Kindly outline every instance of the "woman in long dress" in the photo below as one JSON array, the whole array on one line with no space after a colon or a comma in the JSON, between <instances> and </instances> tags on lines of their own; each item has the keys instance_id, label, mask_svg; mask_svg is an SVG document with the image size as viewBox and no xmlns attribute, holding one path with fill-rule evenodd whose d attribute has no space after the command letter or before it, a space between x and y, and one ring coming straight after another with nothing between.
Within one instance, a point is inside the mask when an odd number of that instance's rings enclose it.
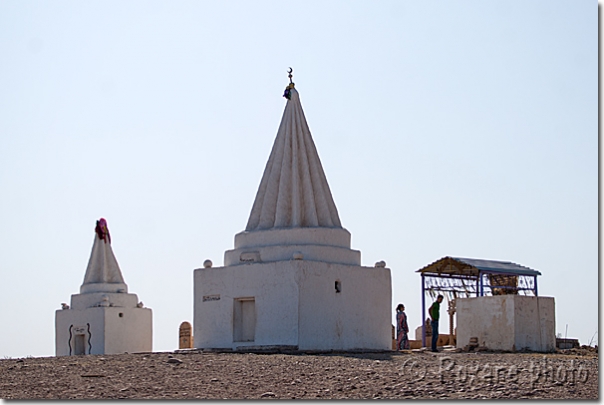
<instances>
[{"instance_id":1,"label":"woman in long dress","mask_svg":"<svg viewBox=\"0 0 604 405\"><path fill-rule=\"evenodd\" d=\"M407 350L410 348L409 345L408 334L409 330L407 320L407 316L404 312L405 308L403 304L398 304L396 309L397 333L397 350Z\"/></svg>"}]
</instances>

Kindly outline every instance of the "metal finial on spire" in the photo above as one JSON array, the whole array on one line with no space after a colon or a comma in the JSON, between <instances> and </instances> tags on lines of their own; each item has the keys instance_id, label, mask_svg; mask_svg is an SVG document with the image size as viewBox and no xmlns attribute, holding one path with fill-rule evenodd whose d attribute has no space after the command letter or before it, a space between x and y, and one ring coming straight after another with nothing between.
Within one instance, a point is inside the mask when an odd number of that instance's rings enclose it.
<instances>
[{"instance_id":1,"label":"metal finial on spire","mask_svg":"<svg viewBox=\"0 0 604 405\"><path fill-rule=\"evenodd\" d=\"M287 86L283 95L283 97L287 98L289 101L291 98L291 92L290 90L294 88L295 85L292 80L293 74L292 76L293 69L290 67L289 66L288 75L290 82L288 86Z\"/></svg>"}]
</instances>

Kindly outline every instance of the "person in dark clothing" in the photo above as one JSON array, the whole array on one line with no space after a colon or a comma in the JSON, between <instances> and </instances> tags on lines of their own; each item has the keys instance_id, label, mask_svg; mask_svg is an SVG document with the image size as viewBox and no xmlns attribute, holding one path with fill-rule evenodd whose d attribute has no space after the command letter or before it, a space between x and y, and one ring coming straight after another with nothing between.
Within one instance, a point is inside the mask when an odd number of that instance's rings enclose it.
<instances>
[{"instance_id":1,"label":"person in dark clothing","mask_svg":"<svg viewBox=\"0 0 604 405\"><path fill-rule=\"evenodd\" d=\"M431 319L432 333L432 343L431 352L437 352L438 330L440 304L443 300L443 295L438 295L436 300L429 309L429 314Z\"/></svg>"}]
</instances>

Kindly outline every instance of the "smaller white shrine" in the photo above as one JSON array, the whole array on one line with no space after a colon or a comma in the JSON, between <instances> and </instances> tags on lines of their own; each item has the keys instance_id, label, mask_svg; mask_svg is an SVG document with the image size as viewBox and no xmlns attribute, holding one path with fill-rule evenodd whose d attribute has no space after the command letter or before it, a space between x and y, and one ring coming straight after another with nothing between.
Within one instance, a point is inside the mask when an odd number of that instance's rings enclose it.
<instances>
[{"instance_id":1,"label":"smaller white shrine","mask_svg":"<svg viewBox=\"0 0 604 405\"><path fill-rule=\"evenodd\" d=\"M152 348L152 310L143 306L136 294L129 293L117 261L111 247L111 240L105 219L101 218L96 225L94 243L83 283L80 288L80 294L71 295L71 305L62 304L62 309L56 310L56 356L63 356L89 354L114 354L140 352L150 352Z\"/></svg>"}]
</instances>

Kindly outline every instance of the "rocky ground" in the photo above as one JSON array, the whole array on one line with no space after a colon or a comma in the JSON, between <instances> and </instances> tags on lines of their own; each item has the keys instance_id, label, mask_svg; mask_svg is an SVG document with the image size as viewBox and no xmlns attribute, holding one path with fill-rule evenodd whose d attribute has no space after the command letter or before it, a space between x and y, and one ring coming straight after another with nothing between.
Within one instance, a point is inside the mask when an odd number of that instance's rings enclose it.
<instances>
[{"instance_id":1,"label":"rocky ground","mask_svg":"<svg viewBox=\"0 0 604 405\"><path fill-rule=\"evenodd\" d=\"M195 351L134 354L8 359L0 360L0 399L119 399L331 399L339 398L362 399L419 399L440 398L463 399L598 399L598 356L595 350L575 349L550 354L481 352L473 353L422 352L298 354L211 353Z\"/></svg>"}]
</instances>

